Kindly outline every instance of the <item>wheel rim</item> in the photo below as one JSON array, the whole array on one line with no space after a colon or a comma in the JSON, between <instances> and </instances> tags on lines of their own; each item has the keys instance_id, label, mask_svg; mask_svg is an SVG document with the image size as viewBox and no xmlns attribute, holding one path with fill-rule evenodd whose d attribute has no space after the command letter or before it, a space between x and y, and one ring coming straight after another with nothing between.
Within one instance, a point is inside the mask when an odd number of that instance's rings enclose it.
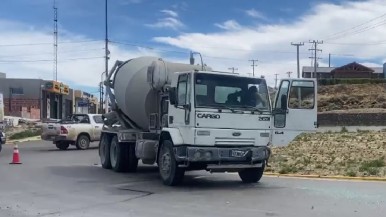
<instances>
[{"instance_id":1,"label":"wheel rim","mask_svg":"<svg viewBox=\"0 0 386 217\"><path fill-rule=\"evenodd\" d=\"M165 178L169 177L170 176L171 168L171 157L170 153L166 152L162 154L161 159L161 165L160 167L161 171L160 171L162 176Z\"/></svg>"},{"instance_id":2,"label":"wheel rim","mask_svg":"<svg viewBox=\"0 0 386 217\"><path fill-rule=\"evenodd\" d=\"M110 158L112 166L115 167L117 161L116 156L117 158L117 149L116 142L112 142L111 144L110 151Z\"/></svg>"},{"instance_id":3,"label":"wheel rim","mask_svg":"<svg viewBox=\"0 0 386 217\"><path fill-rule=\"evenodd\" d=\"M87 142L85 138L82 138L81 140L80 138L79 145L81 148L85 148L87 146Z\"/></svg>"}]
</instances>

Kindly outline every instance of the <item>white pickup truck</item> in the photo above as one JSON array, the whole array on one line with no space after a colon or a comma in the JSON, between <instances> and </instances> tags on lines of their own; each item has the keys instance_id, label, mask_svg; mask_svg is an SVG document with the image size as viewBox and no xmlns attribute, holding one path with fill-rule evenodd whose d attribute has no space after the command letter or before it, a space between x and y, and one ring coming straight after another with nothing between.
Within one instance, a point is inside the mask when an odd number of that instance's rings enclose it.
<instances>
[{"instance_id":1,"label":"white pickup truck","mask_svg":"<svg viewBox=\"0 0 386 217\"><path fill-rule=\"evenodd\" d=\"M42 140L51 141L55 144L58 149L64 150L68 149L69 145L75 145L77 149L84 150L89 148L90 142L99 141L103 124L102 116L98 114L75 114L56 123L42 123L42 132L41 136Z\"/></svg>"}]
</instances>

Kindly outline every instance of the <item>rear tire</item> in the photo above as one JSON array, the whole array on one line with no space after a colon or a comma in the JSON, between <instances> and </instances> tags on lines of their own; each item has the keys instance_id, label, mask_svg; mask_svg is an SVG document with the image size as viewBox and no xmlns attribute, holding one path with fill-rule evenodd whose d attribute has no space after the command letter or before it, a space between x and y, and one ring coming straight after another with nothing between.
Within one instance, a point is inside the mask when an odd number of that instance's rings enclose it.
<instances>
[{"instance_id":1,"label":"rear tire","mask_svg":"<svg viewBox=\"0 0 386 217\"><path fill-rule=\"evenodd\" d=\"M57 148L61 150L67 150L69 146L69 143L63 142L57 142L56 145Z\"/></svg>"},{"instance_id":2,"label":"rear tire","mask_svg":"<svg viewBox=\"0 0 386 217\"><path fill-rule=\"evenodd\" d=\"M90 144L90 140L88 136L83 134L84 135L80 135L77 140L76 144L76 148L79 150L84 150L88 149Z\"/></svg>"},{"instance_id":3,"label":"rear tire","mask_svg":"<svg viewBox=\"0 0 386 217\"><path fill-rule=\"evenodd\" d=\"M102 168L107 169L111 169L110 154L110 144L111 140L109 136L105 134L103 134L99 144L99 154L102 167Z\"/></svg>"},{"instance_id":4,"label":"rear tire","mask_svg":"<svg viewBox=\"0 0 386 217\"><path fill-rule=\"evenodd\" d=\"M159 172L162 180L164 184L170 186L174 186L180 184L183 180L185 171L183 168L179 168L177 163L175 159L173 148L173 143L169 140L164 140L161 146L158 161Z\"/></svg>"},{"instance_id":5,"label":"rear tire","mask_svg":"<svg viewBox=\"0 0 386 217\"><path fill-rule=\"evenodd\" d=\"M259 182L263 175L265 166L263 162L263 166L260 168L250 168L243 170L239 172L238 172L241 179L244 183L255 183Z\"/></svg>"},{"instance_id":6,"label":"rear tire","mask_svg":"<svg viewBox=\"0 0 386 217\"><path fill-rule=\"evenodd\" d=\"M114 136L110 144L110 161L112 169L116 172L123 172L127 171L128 165L128 153L127 146L124 144L118 142L118 140L117 136Z\"/></svg>"}]
</instances>

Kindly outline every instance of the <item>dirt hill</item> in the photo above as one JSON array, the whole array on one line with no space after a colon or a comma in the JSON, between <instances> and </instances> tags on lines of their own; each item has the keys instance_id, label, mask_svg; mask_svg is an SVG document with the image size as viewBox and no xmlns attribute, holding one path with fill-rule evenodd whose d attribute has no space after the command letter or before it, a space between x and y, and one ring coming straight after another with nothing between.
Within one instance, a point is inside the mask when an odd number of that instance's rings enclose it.
<instances>
[{"instance_id":1,"label":"dirt hill","mask_svg":"<svg viewBox=\"0 0 386 217\"><path fill-rule=\"evenodd\" d=\"M319 86L318 95L318 108L319 112L342 110L354 110L364 112L368 112L370 108L370 110L375 110L378 112L386 112L386 84L339 84L337 85Z\"/></svg>"}]
</instances>

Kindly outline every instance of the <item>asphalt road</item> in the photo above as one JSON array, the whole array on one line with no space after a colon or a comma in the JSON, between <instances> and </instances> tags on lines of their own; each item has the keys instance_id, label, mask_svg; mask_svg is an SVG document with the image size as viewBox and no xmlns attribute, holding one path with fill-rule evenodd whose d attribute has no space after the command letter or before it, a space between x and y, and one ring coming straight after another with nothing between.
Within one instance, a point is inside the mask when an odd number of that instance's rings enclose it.
<instances>
[{"instance_id":1,"label":"asphalt road","mask_svg":"<svg viewBox=\"0 0 386 217\"><path fill-rule=\"evenodd\" d=\"M325 216L385 216L386 210L386 183L376 182L338 181L264 177L260 183L247 185L241 183L237 174L210 174L206 172L191 172L187 174L184 185L176 187L167 187L162 185L158 177L157 168L141 166L136 174L118 174L100 167L96 148L84 151L75 150L59 151L52 144L42 141L19 144L22 165L8 165L12 158L12 146L6 145L0 155L0 216L28 217L33 216L89 217L108 216L114 217L129 216L141 217L188 216L212 217L217 216L225 217L230 216L292 216L296 217Z\"/></svg>"}]
</instances>

